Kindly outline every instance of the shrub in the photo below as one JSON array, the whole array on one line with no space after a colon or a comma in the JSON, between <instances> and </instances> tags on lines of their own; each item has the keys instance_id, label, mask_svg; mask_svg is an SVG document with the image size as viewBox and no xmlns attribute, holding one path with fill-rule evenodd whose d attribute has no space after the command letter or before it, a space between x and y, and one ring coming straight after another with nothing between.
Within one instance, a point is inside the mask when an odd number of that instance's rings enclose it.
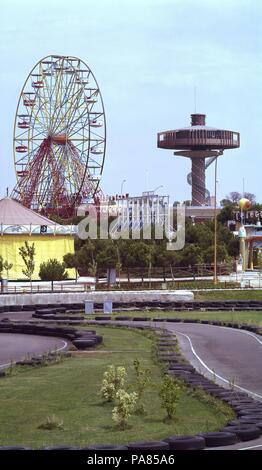
<instances>
[{"instance_id":1,"label":"shrub","mask_svg":"<svg viewBox=\"0 0 262 470\"><path fill-rule=\"evenodd\" d=\"M56 415L52 415L47 417L46 421L38 426L39 429L51 430L56 429L64 429L64 425L63 420L59 419Z\"/></svg>"},{"instance_id":2,"label":"shrub","mask_svg":"<svg viewBox=\"0 0 262 470\"><path fill-rule=\"evenodd\" d=\"M168 420L172 420L174 418L179 400L180 394L180 385L173 380L172 378L167 375L165 375L162 381L159 394L161 399L162 405L162 406L166 411Z\"/></svg>"},{"instance_id":3,"label":"shrub","mask_svg":"<svg viewBox=\"0 0 262 470\"><path fill-rule=\"evenodd\" d=\"M126 370L123 366L115 367L114 365L110 365L107 370L104 374L102 384L100 391L100 395L104 401L109 402L114 401L117 391L124 386L127 375Z\"/></svg>"},{"instance_id":4,"label":"shrub","mask_svg":"<svg viewBox=\"0 0 262 470\"><path fill-rule=\"evenodd\" d=\"M129 393L122 389L119 389L115 396L115 407L113 408L112 415L113 421L116 422L120 429L124 430L127 426L128 420L134 412L138 396L135 392Z\"/></svg>"},{"instance_id":5,"label":"shrub","mask_svg":"<svg viewBox=\"0 0 262 470\"><path fill-rule=\"evenodd\" d=\"M41 280L47 281L51 281L52 283L52 291L53 289L53 285L54 281L58 281L65 280L68 278L68 274L65 270L66 266L65 263L61 263L56 259L50 259L46 262L41 263L40 267L39 276Z\"/></svg>"},{"instance_id":6,"label":"shrub","mask_svg":"<svg viewBox=\"0 0 262 470\"><path fill-rule=\"evenodd\" d=\"M135 371L136 382L135 387L136 385L137 398L139 402L138 406L136 410L137 414L145 414L145 409L144 405L141 401L145 391L146 387L148 387L151 383L151 373L150 369L145 368L137 358L136 358L133 363Z\"/></svg>"}]
</instances>

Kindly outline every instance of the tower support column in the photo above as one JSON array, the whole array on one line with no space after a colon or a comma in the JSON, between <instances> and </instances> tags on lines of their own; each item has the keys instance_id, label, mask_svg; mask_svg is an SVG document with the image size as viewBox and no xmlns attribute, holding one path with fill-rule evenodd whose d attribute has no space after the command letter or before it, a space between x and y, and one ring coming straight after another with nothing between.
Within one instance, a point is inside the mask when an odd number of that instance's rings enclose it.
<instances>
[{"instance_id":1,"label":"tower support column","mask_svg":"<svg viewBox=\"0 0 262 470\"><path fill-rule=\"evenodd\" d=\"M194 206L198 206L205 205L206 196L205 173L205 158L191 158L192 166L192 205Z\"/></svg>"}]
</instances>

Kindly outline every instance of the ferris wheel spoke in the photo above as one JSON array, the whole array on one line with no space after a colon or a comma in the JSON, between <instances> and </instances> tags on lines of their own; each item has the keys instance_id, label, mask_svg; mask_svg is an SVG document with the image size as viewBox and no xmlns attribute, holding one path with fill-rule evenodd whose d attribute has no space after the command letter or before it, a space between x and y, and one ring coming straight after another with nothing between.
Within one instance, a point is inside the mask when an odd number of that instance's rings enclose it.
<instances>
[{"instance_id":1,"label":"ferris wheel spoke","mask_svg":"<svg viewBox=\"0 0 262 470\"><path fill-rule=\"evenodd\" d=\"M72 76L70 81L69 88L64 91L65 98L63 102L63 106L59 109L59 111L63 116L63 121L65 122L67 118L67 115L70 111L70 107L68 107L68 102L72 107L73 105L73 101L80 91L78 89L75 93L75 84ZM60 122L56 127L56 123L58 119L59 115L59 112L57 118L57 119L54 125L54 133L56 133L60 125Z\"/></svg>"},{"instance_id":2,"label":"ferris wheel spoke","mask_svg":"<svg viewBox=\"0 0 262 470\"><path fill-rule=\"evenodd\" d=\"M38 122L37 123L43 130L43 132L48 132L48 128L44 121L42 116L42 120L39 116L39 110L42 114L41 109L42 104L41 106L39 106L38 110L36 113L34 107L32 107L31 118L32 119L33 117L34 122Z\"/></svg>"},{"instance_id":3,"label":"ferris wheel spoke","mask_svg":"<svg viewBox=\"0 0 262 470\"><path fill-rule=\"evenodd\" d=\"M52 123L52 133L55 134L56 132L56 124L59 118L59 114L63 114L63 108L64 106L62 100L60 104L61 105L57 105L57 101L56 99L53 109L54 119ZM65 90L63 88L63 80L60 84L60 88L63 90L60 90L60 94L62 93L66 94ZM57 76L56 79L57 81ZM70 88L70 85L69 86Z\"/></svg>"},{"instance_id":4,"label":"ferris wheel spoke","mask_svg":"<svg viewBox=\"0 0 262 470\"><path fill-rule=\"evenodd\" d=\"M45 137L46 139L46 135L45 133L44 135L42 130L38 131L36 131L37 133L31 138L30 139L32 141L40 141L44 140ZM28 141L29 140L28 132L26 137L24 133L23 135L25 136L21 137L20 135L15 136L15 141L20 142ZM35 126L34 129L36 129Z\"/></svg>"},{"instance_id":5,"label":"ferris wheel spoke","mask_svg":"<svg viewBox=\"0 0 262 470\"><path fill-rule=\"evenodd\" d=\"M71 120L68 124L68 133L69 137L72 135L71 132L75 126L79 123L81 127L81 128L85 127L85 123L87 123L89 115L88 110L89 109L84 109L79 116L75 117L75 115L71 117L73 118ZM83 126L82 119L84 120L84 124Z\"/></svg>"},{"instance_id":6,"label":"ferris wheel spoke","mask_svg":"<svg viewBox=\"0 0 262 470\"><path fill-rule=\"evenodd\" d=\"M46 118L46 123L48 123L48 117L46 117L43 113L43 107L47 106L46 105L46 104L43 100L41 93L41 90L45 88L39 88L36 92L34 89L34 97L36 104L39 102L38 109L38 113L40 110L42 117L42 121L38 118L39 121L42 126L43 128L44 126L44 122ZM34 116L35 106L35 105L31 107L31 117ZM26 97L26 92L24 95L24 100ZM38 73L37 76L40 76L40 73Z\"/></svg>"},{"instance_id":7,"label":"ferris wheel spoke","mask_svg":"<svg viewBox=\"0 0 262 470\"><path fill-rule=\"evenodd\" d=\"M45 127L48 131L48 123L50 119L50 114L47 106L48 102L48 101L46 98L44 88L40 88L36 94L36 99L40 100L39 101L39 111L41 112L43 127L45 122ZM45 96L42 96L41 91L42 90L43 90L43 95Z\"/></svg>"},{"instance_id":8,"label":"ferris wheel spoke","mask_svg":"<svg viewBox=\"0 0 262 470\"><path fill-rule=\"evenodd\" d=\"M83 137L83 130L85 127L86 126L81 123L79 123L79 120L76 120L74 124L74 127L71 126L72 131L68 133L68 139L71 140L76 140L78 135L83 140L90 140L89 137ZM87 120L84 122L86 123L89 121ZM77 126L78 124L78 128ZM73 130L74 128L74 132ZM74 137L75 135L75 139Z\"/></svg>"},{"instance_id":9,"label":"ferris wheel spoke","mask_svg":"<svg viewBox=\"0 0 262 470\"><path fill-rule=\"evenodd\" d=\"M62 74L61 70L59 70L56 76L55 89L54 87L55 93L55 98L54 111L55 109L54 115L57 109L61 109L61 86ZM53 131L53 126L52 117L51 119L51 127Z\"/></svg>"},{"instance_id":10,"label":"ferris wheel spoke","mask_svg":"<svg viewBox=\"0 0 262 470\"><path fill-rule=\"evenodd\" d=\"M78 108L78 104L81 97L81 90L77 90L72 96L72 99L70 100L68 99L66 103L66 104L69 103L70 105L67 109L63 117L66 124L64 127L67 129L69 128L70 122L72 119L73 112Z\"/></svg>"},{"instance_id":11,"label":"ferris wheel spoke","mask_svg":"<svg viewBox=\"0 0 262 470\"><path fill-rule=\"evenodd\" d=\"M56 128L56 123L58 120L60 113L62 116L62 120L66 121L65 120L65 115L67 112L67 105L68 103L72 105L75 94L76 96L80 93L78 89L75 93L75 82L73 74L70 79L68 84L66 80L63 79L63 74L60 83L60 100L57 107L56 105L55 108L55 113L57 113L57 118L55 124L54 122L53 131L55 133L60 124L59 122L57 127Z\"/></svg>"}]
</instances>

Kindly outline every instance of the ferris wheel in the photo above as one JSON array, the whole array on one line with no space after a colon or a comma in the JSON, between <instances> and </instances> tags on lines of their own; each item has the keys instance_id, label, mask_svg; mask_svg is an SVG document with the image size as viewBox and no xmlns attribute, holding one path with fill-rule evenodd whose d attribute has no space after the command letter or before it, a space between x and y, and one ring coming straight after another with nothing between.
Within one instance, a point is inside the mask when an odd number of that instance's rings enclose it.
<instances>
[{"instance_id":1,"label":"ferris wheel","mask_svg":"<svg viewBox=\"0 0 262 470\"><path fill-rule=\"evenodd\" d=\"M84 202L88 202L101 191L99 186L104 164L106 144L106 127L104 107L98 84L90 68L78 57L51 55L38 62L28 76L21 92L17 108L14 126L14 158L17 180L12 196L27 207L46 214L58 214L64 218L72 215L76 206Z\"/></svg>"}]
</instances>

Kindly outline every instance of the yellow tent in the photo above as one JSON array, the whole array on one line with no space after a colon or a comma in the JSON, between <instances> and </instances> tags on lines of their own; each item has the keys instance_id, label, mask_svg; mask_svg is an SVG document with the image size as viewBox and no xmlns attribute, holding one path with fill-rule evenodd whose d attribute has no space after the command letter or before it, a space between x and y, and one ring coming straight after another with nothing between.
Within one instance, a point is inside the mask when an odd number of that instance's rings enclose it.
<instances>
[{"instance_id":1,"label":"yellow tent","mask_svg":"<svg viewBox=\"0 0 262 470\"><path fill-rule=\"evenodd\" d=\"M0 255L4 260L13 265L8 274L9 279L26 279L22 271L24 268L24 263L19 253L19 249L27 240L30 245L34 242L35 248L35 269L33 279L39 279L39 274L40 264L52 258L56 259L61 262L63 261L63 256L68 253L74 253L74 239L72 227L66 226L62 226L22 206L22 205L10 198L5 198L0 201ZM70 269L68 271L69 277L74 277L74 270ZM7 273L3 272L1 276L6 277Z\"/></svg>"}]
</instances>

